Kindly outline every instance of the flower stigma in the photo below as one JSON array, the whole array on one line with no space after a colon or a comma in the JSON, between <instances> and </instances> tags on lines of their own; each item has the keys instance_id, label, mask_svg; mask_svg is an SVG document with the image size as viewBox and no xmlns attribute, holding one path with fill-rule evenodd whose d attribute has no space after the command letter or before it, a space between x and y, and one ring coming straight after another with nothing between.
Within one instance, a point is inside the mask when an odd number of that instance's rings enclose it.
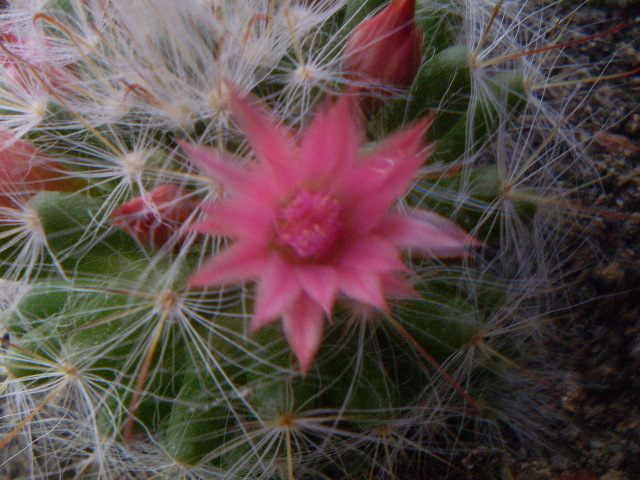
<instances>
[{"instance_id":1,"label":"flower stigma","mask_svg":"<svg viewBox=\"0 0 640 480\"><path fill-rule=\"evenodd\" d=\"M319 192L312 193L302 190L291 198L286 204L275 212L274 224L279 246L284 248L287 253L292 253L299 259L322 261L331 252L343 229L341 220L342 206L332 195Z\"/></svg>"}]
</instances>

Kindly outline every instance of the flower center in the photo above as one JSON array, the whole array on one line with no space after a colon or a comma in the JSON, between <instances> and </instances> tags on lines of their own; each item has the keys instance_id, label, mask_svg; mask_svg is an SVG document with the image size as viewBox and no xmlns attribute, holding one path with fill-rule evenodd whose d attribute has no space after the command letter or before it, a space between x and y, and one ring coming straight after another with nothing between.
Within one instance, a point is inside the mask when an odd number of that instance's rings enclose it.
<instances>
[{"instance_id":1,"label":"flower center","mask_svg":"<svg viewBox=\"0 0 640 480\"><path fill-rule=\"evenodd\" d=\"M320 260L331 251L342 228L342 224L340 220L341 206L339 202L329 194L315 193L301 191L276 212L274 223L276 233L281 245L288 247L300 258Z\"/></svg>"}]
</instances>

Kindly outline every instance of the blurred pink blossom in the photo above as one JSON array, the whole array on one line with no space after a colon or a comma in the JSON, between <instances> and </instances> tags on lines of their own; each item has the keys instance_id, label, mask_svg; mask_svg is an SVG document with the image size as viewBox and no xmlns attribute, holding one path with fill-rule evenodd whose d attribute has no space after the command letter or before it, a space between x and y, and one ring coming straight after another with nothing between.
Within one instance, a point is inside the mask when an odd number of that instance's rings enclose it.
<instances>
[{"instance_id":1,"label":"blurred pink blossom","mask_svg":"<svg viewBox=\"0 0 640 480\"><path fill-rule=\"evenodd\" d=\"M40 36L36 35L29 37L25 40L21 40L14 34L10 30L11 25L0 25L0 67L2 67L2 75L13 83L28 91L38 87L44 88L50 93L66 98L76 98L79 93L77 80L73 73L73 69L70 65L66 65L49 52L52 48L44 35Z\"/></svg>"},{"instance_id":2,"label":"blurred pink blossom","mask_svg":"<svg viewBox=\"0 0 640 480\"><path fill-rule=\"evenodd\" d=\"M50 158L30 143L24 140L16 139L14 133L7 130L0 130L0 208L16 208L24 205L29 198L40 191L76 191L82 187L83 183L78 177L67 170L64 166Z\"/></svg>"}]
</instances>

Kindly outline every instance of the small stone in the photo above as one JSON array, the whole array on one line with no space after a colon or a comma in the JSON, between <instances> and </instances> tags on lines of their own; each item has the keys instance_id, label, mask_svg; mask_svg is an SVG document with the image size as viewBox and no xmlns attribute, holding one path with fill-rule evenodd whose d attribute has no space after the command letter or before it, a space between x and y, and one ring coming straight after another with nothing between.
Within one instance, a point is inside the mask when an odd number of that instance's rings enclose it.
<instances>
[{"instance_id":1,"label":"small stone","mask_svg":"<svg viewBox=\"0 0 640 480\"><path fill-rule=\"evenodd\" d=\"M518 480L547 480L553 477L550 469L545 462L541 461L533 461L535 462L526 463L521 466L521 470L517 476Z\"/></svg>"},{"instance_id":2,"label":"small stone","mask_svg":"<svg viewBox=\"0 0 640 480\"><path fill-rule=\"evenodd\" d=\"M631 356L637 359L640 359L640 336L638 337L637 337L632 348L631 352Z\"/></svg>"},{"instance_id":3,"label":"small stone","mask_svg":"<svg viewBox=\"0 0 640 480\"><path fill-rule=\"evenodd\" d=\"M567 470L570 466L570 460L566 456L562 455L554 455L550 460L551 467L555 470L562 471Z\"/></svg>"},{"instance_id":4,"label":"small stone","mask_svg":"<svg viewBox=\"0 0 640 480\"><path fill-rule=\"evenodd\" d=\"M625 273L623 268L621 268L620 263L614 262L606 266L601 266L596 269L595 274L598 278L609 284L623 281L625 277Z\"/></svg>"},{"instance_id":5,"label":"small stone","mask_svg":"<svg viewBox=\"0 0 640 480\"><path fill-rule=\"evenodd\" d=\"M592 472L586 469L584 469L577 471L568 471L561 475L558 480L599 480L598 476Z\"/></svg>"},{"instance_id":6,"label":"small stone","mask_svg":"<svg viewBox=\"0 0 640 480\"><path fill-rule=\"evenodd\" d=\"M619 451L612 456L609 461L609 465L617 467L621 465L625 458L625 453Z\"/></svg>"},{"instance_id":7,"label":"small stone","mask_svg":"<svg viewBox=\"0 0 640 480\"><path fill-rule=\"evenodd\" d=\"M596 439L594 439L589 442L589 448L594 451L598 451L603 449L606 445L603 441Z\"/></svg>"},{"instance_id":8,"label":"small stone","mask_svg":"<svg viewBox=\"0 0 640 480\"><path fill-rule=\"evenodd\" d=\"M610 471L606 473L600 477L600 480L629 480L629 477L624 473L617 470L610 470Z\"/></svg>"},{"instance_id":9,"label":"small stone","mask_svg":"<svg viewBox=\"0 0 640 480\"><path fill-rule=\"evenodd\" d=\"M626 123L625 128L625 133L632 135L636 134L640 129L640 115L638 114L633 114L629 121Z\"/></svg>"},{"instance_id":10,"label":"small stone","mask_svg":"<svg viewBox=\"0 0 640 480\"><path fill-rule=\"evenodd\" d=\"M564 434L564 436L568 439L574 441L578 439L582 436L582 431L577 425L571 424L565 429Z\"/></svg>"}]
</instances>

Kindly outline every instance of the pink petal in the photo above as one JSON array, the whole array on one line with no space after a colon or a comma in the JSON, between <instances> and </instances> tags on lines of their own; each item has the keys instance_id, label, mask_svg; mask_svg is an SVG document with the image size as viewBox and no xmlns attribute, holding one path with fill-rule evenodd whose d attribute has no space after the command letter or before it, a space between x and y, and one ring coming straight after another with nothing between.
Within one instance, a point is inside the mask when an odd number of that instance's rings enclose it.
<instances>
[{"instance_id":1,"label":"pink petal","mask_svg":"<svg viewBox=\"0 0 640 480\"><path fill-rule=\"evenodd\" d=\"M348 79L372 85L387 85L399 87L409 87L418 71L422 55L421 50L422 34L415 24L415 0L392 0L386 8L360 23L352 32L343 54L343 68ZM368 92L363 87L363 94Z\"/></svg>"},{"instance_id":2,"label":"pink petal","mask_svg":"<svg viewBox=\"0 0 640 480\"><path fill-rule=\"evenodd\" d=\"M343 96L336 104L327 103L321 107L308 127L301 142L299 158L303 168L302 176L320 184L330 179L335 182L335 177L341 176L343 171L353 168L354 163L358 160L362 134L354 117L354 113L350 105L350 97Z\"/></svg>"},{"instance_id":3,"label":"pink petal","mask_svg":"<svg viewBox=\"0 0 640 480\"><path fill-rule=\"evenodd\" d=\"M346 271L339 271L338 284L341 291L348 297L373 306L382 310L387 310L388 307L384 298L382 286L379 276L371 273L369 270L350 270Z\"/></svg>"},{"instance_id":4,"label":"pink petal","mask_svg":"<svg viewBox=\"0 0 640 480\"><path fill-rule=\"evenodd\" d=\"M236 242L236 243L204 264L188 281L188 285L192 287L209 287L240 282L260 277L268 265L270 255L263 245L247 244Z\"/></svg>"},{"instance_id":5,"label":"pink petal","mask_svg":"<svg viewBox=\"0 0 640 480\"><path fill-rule=\"evenodd\" d=\"M239 200L235 199L213 203L204 208L209 216L191 228L196 231L204 234L222 235L260 243L261 238L266 244L271 228L272 208L265 202L248 202L246 197Z\"/></svg>"},{"instance_id":6,"label":"pink petal","mask_svg":"<svg viewBox=\"0 0 640 480\"><path fill-rule=\"evenodd\" d=\"M411 185L418 170L433 150L433 146L421 148L421 139L432 122L432 118L426 118L409 129L398 133L386 140L373 152L364 159L364 163L352 172L350 182L345 185L345 191L357 200L352 208L354 221L353 226L360 231L367 231L378 223L395 202L405 194Z\"/></svg>"},{"instance_id":7,"label":"pink petal","mask_svg":"<svg viewBox=\"0 0 640 480\"><path fill-rule=\"evenodd\" d=\"M192 144L178 140L180 147L188 153L191 161L197 165L206 175L213 179L223 183L225 187L233 191L241 189L246 190L252 186L252 178L248 173L247 169L241 168L231 163L231 156L206 147Z\"/></svg>"},{"instance_id":8,"label":"pink petal","mask_svg":"<svg viewBox=\"0 0 640 480\"><path fill-rule=\"evenodd\" d=\"M331 312L338 292L337 274L334 268L327 266L309 264L296 267L296 276L302 289L316 302L321 306L327 316L331 316Z\"/></svg>"},{"instance_id":9,"label":"pink petal","mask_svg":"<svg viewBox=\"0 0 640 480\"><path fill-rule=\"evenodd\" d=\"M387 298L420 298L420 296L407 281L396 274L388 274L381 276L384 293Z\"/></svg>"},{"instance_id":10,"label":"pink petal","mask_svg":"<svg viewBox=\"0 0 640 480\"><path fill-rule=\"evenodd\" d=\"M285 311L301 293L301 288L298 284L293 271L293 267L278 256L273 256L266 270L262 276L258 288L254 316L250 326L250 332L253 333L269 322L283 315Z\"/></svg>"},{"instance_id":11,"label":"pink petal","mask_svg":"<svg viewBox=\"0 0 640 480\"><path fill-rule=\"evenodd\" d=\"M308 296L303 293L290 305L284 317L284 331L290 345L297 358L303 373L307 371L316 354L321 342L324 324L324 316L322 307Z\"/></svg>"},{"instance_id":12,"label":"pink petal","mask_svg":"<svg viewBox=\"0 0 640 480\"><path fill-rule=\"evenodd\" d=\"M434 116L428 116L419 120L396 132L376 145L375 149L364 158L362 162L370 162L380 157L392 157L398 154L404 154L413 155L417 153L420 154L422 162L427 161L428 155L424 152L420 153L422 141L435 120Z\"/></svg>"},{"instance_id":13,"label":"pink petal","mask_svg":"<svg viewBox=\"0 0 640 480\"><path fill-rule=\"evenodd\" d=\"M256 157L270 166L276 179L284 176L283 180L290 180L292 160L298 149L290 132L277 121L274 116L258 98L250 94L242 96L237 90L232 88L229 97L231 110L242 131L245 135Z\"/></svg>"},{"instance_id":14,"label":"pink petal","mask_svg":"<svg viewBox=\"0 0 640 480\"><path fill-rule=\"evenodd\" d=\"M410 185L418 168L426 161L432 150L431 146L425 148L421 145L423 139L433 122L433 117L426 117L407 128L395 133L377 145L374 150L364 157L354 173L348 186L349 191L359 195L367 194L384 187L389 188L389 183L392 182L397 199Z\"/></svg>"},{"instance_id":15,"label":"pink petal","mask_svg":"<svg viewBox=\"0 0 640 480\"><path fill-rule=\"evenodd\" d=\"M429 256L442 257L456 257L469 255L468 248L477 247L483 245L449 220L435 213L422 210L414 209L407 215L391 214L379 226L377 230L389 240L393 242L400 248L411 248L414 252Z\"/></svg>"},{"instance_id":16,"label":"pink petal","mask_svg":"<svg viewBox=\"0 0 640 480\"><path fill-rule=\"evenodd\" d=\"M364 236L359 240L353 241L341 252L340 257L334 264L342 270L347 271L352 269L367 270L371 273L398 271L405 271L407 268L401 260L397 247L383 235L378 236L370 235Z\"/></svg>"}]
</instances>

